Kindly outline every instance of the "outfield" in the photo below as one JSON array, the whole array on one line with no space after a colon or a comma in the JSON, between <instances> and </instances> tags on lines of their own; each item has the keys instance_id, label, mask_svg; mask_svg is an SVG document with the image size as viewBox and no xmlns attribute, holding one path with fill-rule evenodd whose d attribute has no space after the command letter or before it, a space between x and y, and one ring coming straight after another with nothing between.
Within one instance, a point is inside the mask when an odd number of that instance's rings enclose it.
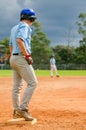
<instances>
[{"instance_id":1,"label":"outfield","mask_svg":"<svg viewBox=\"0 0 86 130\"><path fill-rule=\"evenodd\" d=\"M60 70L58 71L61 76L86 76L86 70ZM50 74L50 70L35 70L36 75L39 76L49 76ZM0 77L3 76L12 76L13 72L12 70L0 70Z\"/></svg>"}]
</instances>

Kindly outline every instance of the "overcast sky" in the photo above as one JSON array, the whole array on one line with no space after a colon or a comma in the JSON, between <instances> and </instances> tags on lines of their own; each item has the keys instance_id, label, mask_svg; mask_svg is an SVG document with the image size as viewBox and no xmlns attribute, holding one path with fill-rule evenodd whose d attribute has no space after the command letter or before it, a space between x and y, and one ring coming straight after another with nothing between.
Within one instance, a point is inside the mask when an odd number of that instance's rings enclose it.
<instances>
[{"instance_id":1,"label":"overcast sky","mask_svg":"<svg viewBox=\"0 0 86 130\"><path fill-rule=\"evenodd\" d=\"M82 12L82 13L86 13L86 0L4 0L0 2L0 40L1 40L5 38L10 36L10 31L12 27L13 26L19 22L19 19L20 11L25 8L33 8L35 11L37 16L37 20L41 23L43 27L43 31L45 32L47 36L51 41L51 45L57 45L62 44L64 45L68 44L68 37L70 41L70 45L76 45L80 44L78 43L81 36L77 33L78 28L76 24L75 24L78 19L79 14Z\"/></svg>"}]
</instances>

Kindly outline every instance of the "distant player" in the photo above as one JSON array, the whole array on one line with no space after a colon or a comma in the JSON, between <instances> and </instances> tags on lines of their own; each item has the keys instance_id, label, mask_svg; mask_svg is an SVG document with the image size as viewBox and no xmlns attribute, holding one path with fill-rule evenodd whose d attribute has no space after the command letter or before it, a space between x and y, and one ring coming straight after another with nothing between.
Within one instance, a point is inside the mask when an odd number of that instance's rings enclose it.
<instances>
[{"instance_id":1,"label":"distant player","mask_svg":"<svg viewBox=\"0 0 86 130\"><path fill-rule=\"evenodd\" d=\"M52 78L54 75L54 71L57 78L58 77L59 77L58 71L57 70L55 57L53 54L50 59L50 74Z\"/></svg>"}]
</instances>

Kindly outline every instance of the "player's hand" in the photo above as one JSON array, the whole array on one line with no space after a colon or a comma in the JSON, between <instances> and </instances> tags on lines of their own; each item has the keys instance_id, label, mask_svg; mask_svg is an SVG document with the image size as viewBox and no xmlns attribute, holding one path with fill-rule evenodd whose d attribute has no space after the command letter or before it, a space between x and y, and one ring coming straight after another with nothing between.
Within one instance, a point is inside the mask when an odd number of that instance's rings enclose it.
<instances>
[{"instance_id":1,"label":"player's hand","mask_svg":"<svg viewBox=\"0 0 86 130\"><path fill-rule=\"evenodd\" d=\"M29 57L28 59L30 65L31 63L32 65L33 61L32 57Z\"/></svg>"},{"instance_id":2,"label":"player's hand","mask_svg":"<svg viewBox=\"0 0 86 130\"><path fill-rule=\"evenodd\" d=\"M33 62L33 60L31 56L30 55L26 55L28 56L25 56L26 61L27 59L28 64L32 64Z\"/></svg>"}]
</instances>

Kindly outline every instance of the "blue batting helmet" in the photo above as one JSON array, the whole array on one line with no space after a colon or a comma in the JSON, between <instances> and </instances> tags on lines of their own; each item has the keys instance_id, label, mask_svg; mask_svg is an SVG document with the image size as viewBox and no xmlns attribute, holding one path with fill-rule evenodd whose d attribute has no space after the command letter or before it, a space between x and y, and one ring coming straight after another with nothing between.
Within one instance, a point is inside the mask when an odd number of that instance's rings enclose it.
<instances>
[{"instance_id":1,"label":"blue batting helmet","mask_svg":"<svg viewBox=\"0 0 86 130\"><path fill-rule=\"evenodd\" d=\"M33 9L23 9L20 14L21 19L31 20L31 19L35 20L36 19L35 12Z\"/></svg>"}]
</instances>

